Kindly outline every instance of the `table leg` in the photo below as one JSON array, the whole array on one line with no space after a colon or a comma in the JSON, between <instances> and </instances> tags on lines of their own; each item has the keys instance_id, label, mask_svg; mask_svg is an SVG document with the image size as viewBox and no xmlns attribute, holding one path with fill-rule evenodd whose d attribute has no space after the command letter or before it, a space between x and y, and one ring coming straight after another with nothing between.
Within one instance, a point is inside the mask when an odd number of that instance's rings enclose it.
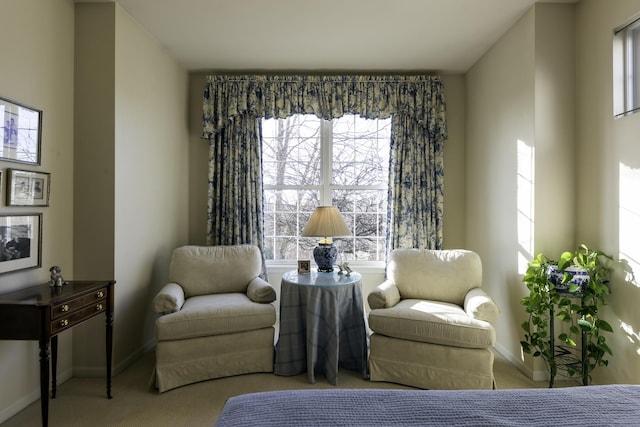
<instances>
[{"instance_id":1,"label":"table leg","mask_svg":"<svg viewBox=\"0 0 640 427\"><path fill-rule=\"evenodd\" d=\"M58 342L58 336L56 335L51 338L51 372L52 376L51 381L51 397L53 400L56 396L57 386L57 364Z\"/></svg>"},{"instance_id":2,"label":"table leg","mask_svg":"<svg viewBox=\"0 0 640 427\"><path fill-rule=\"evenodd\" d=\"M41 399L41 410L42 426L45 427L48 425L48 409L49 397L48 393L49 379L49 346L50 342L48 338L44 339L40 339L39 343L40 349L40 377Z\"/></svg>"},{"instance_id":3,"label":"table leg","mask_svg":"<svg viewBox=\"0 0 640 427\"><path fill-rule=\"evenodd\" d=\"M113 331L113 313L110 306L106 313L106 379L107 395L108 399L112 398L111 390L112 382L112 353Z\"/></svg>"}]
</instances>

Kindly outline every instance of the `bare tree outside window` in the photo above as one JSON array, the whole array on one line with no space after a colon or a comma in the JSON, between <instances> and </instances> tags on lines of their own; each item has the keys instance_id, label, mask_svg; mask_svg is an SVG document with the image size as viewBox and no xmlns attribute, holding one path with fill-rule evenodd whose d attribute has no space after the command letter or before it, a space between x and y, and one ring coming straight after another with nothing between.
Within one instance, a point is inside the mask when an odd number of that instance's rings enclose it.
<instances>
[{"instance_id":1,"label":"bare tree outside window","mask_svg":"<svg viewBox=\"0 0 640 427\"><path fill-rule=\"evenodd\" d=\"M317 239L299 237L313 210L318 206L332 204L340 210L353 234L349 237L333 239L339 250L339 260L367 260L378 261L383 259L386 231L386 214L390 129L390 119L367 120L355 115L347 115L332 121L324 121L313 115L293 115L285 119L264 119L262 123L264 185L265 189L265 255L268 260L292 260L312 257L312 250L317 244Z\"/></svg>"}]
</instances>

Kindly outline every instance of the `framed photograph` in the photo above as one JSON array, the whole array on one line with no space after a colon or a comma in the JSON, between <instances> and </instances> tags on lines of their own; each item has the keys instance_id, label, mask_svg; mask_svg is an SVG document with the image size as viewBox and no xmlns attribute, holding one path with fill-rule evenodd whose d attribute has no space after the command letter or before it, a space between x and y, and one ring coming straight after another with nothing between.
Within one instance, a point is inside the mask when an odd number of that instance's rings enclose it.
<instances>
[{"instance_id":1,"label":"framed photograph","mask_svg":"<svg viewBox=\"0 0 640 427\"><path fill-rule=\"evenodd\" d=\"M7 175L6 179L7 185L7 206L49 206L50 182L50 174L45 172L39 172L14 169L7 169Z\"/></svg>"},{"instance_id":2,"label":"framed photograph","mask_svg":"<svg viewBox=\"0 0 640 427\"><path fill-rule=\"evenodd\" d=\"M0 135L3 139L0 149L0 160L10 161L35 165L40 165L41 157L42 111L31 108L6 99L0 98Z\"/></svg>"},{"instance_id":3,"label":"framed photograph","mask_svg":"<svg viewBox=\"0 0 640 427\"><path fill-rule=\"evenodd\" d=\"M310 260L298 260L298 273L301 274L306 274L310 273Z\"/></svg>"},{"instance_id":4,"label":"framed photograph","mask_svg":"<svg viewBox=\"0 0 640 427\"><path fill-rule=\"evenodd\" d=\"M10 215L0 214L0 238L2 239L0 245L0 274L26 269L41 267L41 256L42 214L36 213L32 214L14 214Z\"/></svg>"}]
</instances>

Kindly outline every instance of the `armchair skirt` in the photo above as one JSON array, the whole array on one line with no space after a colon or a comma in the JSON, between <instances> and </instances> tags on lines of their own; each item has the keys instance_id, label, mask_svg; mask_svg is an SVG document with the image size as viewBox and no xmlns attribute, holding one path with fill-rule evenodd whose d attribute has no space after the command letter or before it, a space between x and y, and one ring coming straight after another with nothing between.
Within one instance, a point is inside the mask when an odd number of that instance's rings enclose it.
<instances>
[{"instance_id":1,"label":"armchair skirt","mask_svg":"<svg viewBox=\"0 0 640 427\"><path fill-rule=\"evenodd\" d=\"M494 380L493 369L494 355L490 348L460 348L395 338L374 333L370 339L370 345L369 368L371 381L384 381L407 385L419 388L444 389L490 389L494 387Z\"/></svg>"},{"instance_id":2,"label":"armchair skirt","mask_svg":"<svg viewBox=\"0 0 640 427\"><path fill-rule=\"evenodd\" d=\"M187 384L210 379L249 373L273 371L273 360L274 327L268 327L261 329L248 331L239 333L199 337L185 340L159 341L156 348L156 385L161 392Z\"/></svg>"}]
</instances>

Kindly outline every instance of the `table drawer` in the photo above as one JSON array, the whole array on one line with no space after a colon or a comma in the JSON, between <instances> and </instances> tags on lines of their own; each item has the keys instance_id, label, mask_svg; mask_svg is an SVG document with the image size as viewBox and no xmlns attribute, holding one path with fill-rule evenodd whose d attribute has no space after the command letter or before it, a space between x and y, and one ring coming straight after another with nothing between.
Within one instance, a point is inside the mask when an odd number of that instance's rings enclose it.
<instances>
[{"instance_id":1,"label":"table drawer","mask_svg":"<svg viewBox=\"0 0 640 427\"><path fill-rule=\"evenodd\" d=\"M51 334L53 335L80 323L105 311L106 309L106 298L95 302L88 306L69 313L65 316L59 318L51 321Z\"/></svg>"},{"instance_id":2,"label":"table drawer","mask_svg":"<svg viewBox=\"0 0 640 427\"><path fill-rule=\"evenodd\" d=\"M54 305L51 311L51 316L52 320L65 316L87 305L95 303L100 300L105 299L107 295L107 288L105 287L60 304Z\"/></svg>"}]
</instances>

